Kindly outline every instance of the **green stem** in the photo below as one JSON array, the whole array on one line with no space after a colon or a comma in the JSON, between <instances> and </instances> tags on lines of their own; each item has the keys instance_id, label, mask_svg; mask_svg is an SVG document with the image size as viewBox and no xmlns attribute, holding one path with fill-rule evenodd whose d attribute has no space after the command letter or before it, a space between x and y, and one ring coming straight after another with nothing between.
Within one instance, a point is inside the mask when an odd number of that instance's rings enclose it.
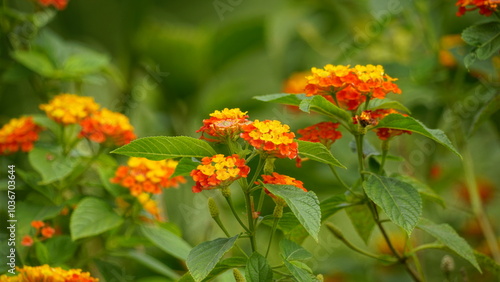
<instances>
[{"instance_id":1,"label":"green stem","mask_svg":"<svg viewBox=\"0 0 500 282\"><path fill-rule=\"evenodd\" d=\"M380 176L383 173L386 159L388 153L389 147L389 140L383 140L382 143L382 157L379 172Z\"/></svg>"},{"instance_id":2,"label":"green stem","mask_svg":"<svg viewBox=\"0 0 500 282\"><path fill-rule=\"evenodd\" d=\"M335 176L337 179L345 189L349 191L353 194L355 194L354 191L352 191L350 187L343 181L336 171L335 167L334 166L330 164L329 166L332 172Z\"/></svg>"},{"instance_id":3,"label":"green stem","mask_svg":"<svg viewBox=\"0 0 500 282\"><path fill-rule=\"evenodd\" d=\"M443 249L445 246L443 244L439 243L430 243L428 244L424 244L414 248L408 253L408 256L412 256L416 254L417 252L428 249Z\"/></svg>"},{"instance_id":4,"label":"green stem","mask_svg":"<svg viewBox=\"0 0 500 282\"><path fill-rule=\"evenodd\" d=\"M241 219L238 215L236 211L232 202L232 200L230 196L225 197L225 198L234 216L240 225L241 226L245 229L246 232L251 233L250 229L243 223Z\"/></svg>"},{"instance_id":5,"label":"green stem","mask_svg":"<svg viewBox=\"0 0 500 282\"><path fill-rule=\"evenodd\" d=\"M364 182L365 178L363 171L364 171L364 163L363 144L363 139L364 135L358 134L359 135L355 135L355 139L356 143L358 160L358 166L359 172L362 182Z\"/></svg>"},{"instance_id":6,"label":"green stem","mask_svg":"<svg viewBox=\"0 0 500 282\"><path fill-rule=\"evenodd\" d=\"M278 223L280 219L281 218L275 217L273 223L272 230L270 235L268 244L267 249L265 256L267 258L272 244L272 240L275 232L277 228Z\"/></svg>"},{"instance_id":7,"label":"green stem","mask_svg":"<svg viewBox=\"0 0 500 282\"><path fill-rule=\"evenodd\" d=\"M258 203L256 212L257 212L259 215L262 209L265 197L265 193L263 188L262 188L260 193ZM255 218L254 221L254 225L257 226L257 224L258 218Z\"/></svg>"},{"instance_id":8,"label":"green stem","mask_svg":"<svg viewBox=\"0 0 500 282\"><path fill-rule=\"evenodd\" d=\"M250 241L252 250L252 252L255 252L256 250L255 231L255 227L253 219L252 202L250 194L251 193L247 190L248 191L244 191L245 198L247 210L247 217L249 225L249 230L247 230L250 237Z\"/></svg>"},{"instance_id":9,"label":"green stem","mask_svg":"<svg viewBox=\"0 0 500 282\"><path fill-rule=\"evenodd\" d=\"M471 203L473 213L477 219L484 235L487 243L492 253L494 260L498 263L500 263L500 252L499 248L494 231L487 217L479 195L478 187L476 182L472 158L467 146L464 141L463 152L464 172Z\"/></svg>"},{"instance_id":10,"label":"green stem","mask_svg":"<svg viewBox=\"0 0 500 282\"><path fill-rule=\"evenodd\" d=\"M216 216L218 217L213 217L214 220L224 233L227 237L231 237L229 233L225 227L220 219L220 217Z\"/></svg>"}]
</instances>

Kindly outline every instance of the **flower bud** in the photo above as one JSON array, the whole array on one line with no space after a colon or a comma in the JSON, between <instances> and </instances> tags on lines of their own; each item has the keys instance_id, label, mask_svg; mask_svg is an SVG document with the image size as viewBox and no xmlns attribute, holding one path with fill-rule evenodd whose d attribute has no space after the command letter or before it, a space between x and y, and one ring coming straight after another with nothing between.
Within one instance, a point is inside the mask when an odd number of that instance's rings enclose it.
<instances>
[{"instance_id":1,"label":"flower bud","mask_svg":"<svg viewBox=\"0 0 500 282\"><path fill-rule=\"evenodd\" d=\"M233 268L233 275L235 279L236 282L245 282L246 280L242 274L237 268Z\"/></svg>"},{"instance_id":2,"label":"flower bud","mask_svg":"<svg viewBox=\"0 0 500 282\"><path fill-rule=\"evenodd\" d=\"M283 208L285 204L283 204L279 201L276 200L280 200L284 202L284 200L280 198L277 198L273 200L275 200L276 204L273 214L274 218L282 218L283 214Z\"/></svg>"},{"instance_id":3,"label":"flower bud","mask_svg":"<svg viewBox=\"0 0 500 282\"><path fill-rule=\"evenodd\" d=\"M208 200L208 205L210 214L212 218L215 218L219 216L219 210L215 201L212 197L209 197Z\"/></svg>"},{"instance_id":4,"label":"flower bud","mask_svg":"<svg viewBox=\"0 0 500 282\"><path fill-rule=\"evenodd\" d=\"M441 268L444 273L448 274L454 271L455 267L454 259L450 256L448 255L444 255L441 261Z\"/></svg>"}]
</instances>

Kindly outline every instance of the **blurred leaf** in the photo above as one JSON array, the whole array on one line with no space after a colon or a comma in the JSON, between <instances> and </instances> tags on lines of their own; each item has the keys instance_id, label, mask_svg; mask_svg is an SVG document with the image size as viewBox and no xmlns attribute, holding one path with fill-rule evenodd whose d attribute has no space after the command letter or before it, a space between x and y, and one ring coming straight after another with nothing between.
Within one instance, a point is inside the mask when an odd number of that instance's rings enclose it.
<instances>
[{"instance_id":1,"label":"blurred leaf","mask_svg":"<svg viewBox=\"0 0 500 282\"><path fill-rule=\"evenodd\" d=\"M52 77L55 72L55 68L53 64L46 54L35 50L26 51L24 50L17 50L12 53L12 57L18 62L23 65L27 68L37 73L42 76L47 77Z\"/></svg>"},{"instance_id":2,"label":"blurred leaf","mask_svg":"<svg viewBox=\"0 0 500 282\"><path fill-rule=\"evenodd\" d=\"M232 257L223 260L216 265L215 267L206 278L202 280L203 282L208 281L212 281L214 277L215 277L228 270L228 269L245 267L247 260L246 258L240 257ZM189 272L184 275L181 278L178 282L193 282L195 281L192 277L190 273Z\"/></svg>"},{"instance_id":3,"label":"blurred leaf","mask_svg":"<svg viewBox=\"0 0 500 282\"><path fill-rule=\"evenodd\" d=\"M472 52L481 60L486 60L497 52L500 48L500 22L496 21L491 22L483 23L471 26L465 29L462 33L462 39L467 43L477 48Z\"/></svg>"},{"instance_id":4,"label":"blurred leaf","mask_svg":"<svg viewBox=\"0 0 500 282\"><path fill-rule=\"evenodd\" d=\"M59 124L45 115L37 114L39 115L33 115L33 119L35 123L46 129L50 130L56 137L60 137L62 130L62 125Z\"/></svg>"},{"instance_id":5,"label":"blurred leaf","mask_svg":"<svg viewBox=\"0 0 500 282\"><path fill-rule=\"evenodd\" d=\"M291 185L285 185L263 184L266 189L273 194L279 197L283 198L294 214L303 226L313 238L314 240L318 241L318 235L321 223L320 224L321 216L321 212L318 199L315 193L311 191L306 192L301 189Z\"/></svg>"},{"instance_id":6,"label":"blurred leaf","mask_svg":"<svg viewBox=\"0 0 500 282\"><path fill-rule=\"evenodd\" d=\"M337 166L343 168L345 168L331 153L326 146L320 143L297 140L298 146L298 150L299 154L304 158L308 158L312 160L316 161L330 165Z\"/></svg>"},{"instance_id":7,"label":"blurred leaf","mask_svg":"<svg viewBox=\"0 0 500 282\"><path fill-rule=\"evenodd\" d=\"M50 22L51 22L57 13L56 10L52 9L43 9L33 14L32 19L33 24L38 28L41 28L45 26Z\"/></svg>"},{"instance_id":8,"label":"blurred leaf","mask_svg":"<svg viewBox=\"0 0 500 282\"><path fill-rule=\"evenodd\" d=\"M219 262L225 253L229 251L234 245L239 236L239 234L230 238L220 238L210 241L204 242L198 245L192 249L187 258L186 263L191 275L196 282L201 281L209 275L209 274Z\"/></svg>"},{"instance_id":9,"label":"blurred leaf","mask_svg":"<svg viewBox=\"0 0 500 282\"><path fill-rule=\"evenodd\" d=\"M401 227L410 235L418 222L422 213L422 202L418 191L411 185L394 178L387 177L371 174L363 183L363 187L368 197L383 210L392 222Z\"/></svg>"},{"instance_id":10,"label":"blurred leaf","mask_svg":"<svg viewBox=\"0 0 500 282\"><path fill-rule=\"evenodd\" d=\"M65 156L61 153L59 149L54 148L54 149L43 148L39 147L35 147L32 151L29 152L28 156L31 166L42 176L42 180L39 184L45 185L64 178L70 174L77 166L79 162L79 159L69 156Z\"/></svg>"},{"instance_id":11,"label":"blurred leaf","mask_svg":"<svg viewBox=\"0 0 500 282\"><path fill-rule=\"evenodd\" d=\"M411 114L411 111L405 106L399 102L388 99L372 99L374 100L370 100L369 106L369 110L386 109L393 109L403 111L404 113Z\"/></svg>"},{"instance_id":12,"label":"blurred leaf","mask_svg":"<svg viewBox=\"0 0 500 282\"><path fill-rule=\"evenodd\" d=\"M200 165L200 162L193 158L181 158L178 164L177 165L175 170L171 177L180 176L186 176L190 175L191 171L197 168L198 165Z\"/></svg>"},{"instance_id":13,"label":"blurred leaf","mask_svg":"<svg viewBox=\"0 0 500 282\"><path fill-rule=\"evenodd\" d=\"M71 215L70 226L71 236L72 240L93 236L103 233L116 227L123 223L123 218L116 214L106 202L96 198L88 197L81 200Z\"/></svg>"},{"instance_id":14,"label":"blurred leaf","mask_svg":"<svg viewBox=\"0 0 500 282\"><path fill-rule=\"evenodd\" d=\"M126 188L120 185L115 183L111 183L111 178L113 178L115 174L116 168L114 167L106 166L102 164L98 164L100 165L96 166L96 170L98 174L102 184L106 190L107 191L112 195L116 197L127 192Z\"/></svg>"},{"instance_id":15,"label":"blurred leaf","mask_svg":"<svg viewBox=\"0 0 500 282\"><path fill-rule=\"evenodd\" d=\"M157 161L169 158L190 157L203 157L216 155L216 153L210 145L205 141L185 136L168 137L164 136L157 137L147 137L138 139L111 152L112 153L124 155L131 157L143 157L148 159Z\"/></svg>"},{"instance_id":16,"label":"blurred leaf","mask_svg":"<svg viewBox=\"0 0 500 282\"><path fill-rule=\"evenodd\" d=\"M474 250L474 254L476 259L483 270L486 270L490 272L496 277L500 277L500 264L496 263L492 258L484 254Z\"/></svg>"},{"instance_id":17,"label":"blurred leaf","mask_svg":"<svg viewBox=\"0 0 500 282\"><path fill-rule=\"evenodd\" d=\"M59 203L57 202L60 198L58 194L58 191L52 187L48 185L39 185L40 179L40 175L33 171L28 172L20 169L16 169L16 172L23 181L30 187L37 191L51 201L51 202L55 204ZM7 183L7 181L4 182Z\"/></svg>"},{"instance_id":18,"label":"blurred leaf","mask_svg":"<svg viewBox=\"0 0 500 282\"><path fill-rule=\"evenodd\" d=\"M61 70L62 72L62 77L75 78L82 77L89 74L98 72L104 69L105 66L109 64L110 59L106 56L95 52L86 51L81 53L71 55L71 56L64 61L64 64Z\"/></svg>"},{"instance_id":19,"label":"blurred leaf","mask_svg":"<svg viewBox=\"0 0 500 282\"><path fill-rule=\"evenodd\" d=\"M182 260L186 260L190 251L192 249L190 245L181 238L173 233L169 230L155 225L141 225L140 229L143 235L147 238L157 247L169 254L177 258Z\"/></svg>"},{"instance_id":20,"label":"blurred leaf","mask_svg":"<svg viewBox=\"0 0 500 282\"><path fill-rule=\"evenodd\" d=\"M416 188L420 195L440 205L444 208L446 207L445 201L444 201L442 197L438 194L429 186L413 177L406 175L402 175L396 174L398 175L394 175L391 177L398 179L411 185L415 188Z\"/></svg>"},{"instance_id":21,"label":"blurred leaf","mask_svg":"<svg viewBox=\"0 0 500 282\"><path fill-rule=\"evenodd\" d=\"M145 253L134 250L130 250L124 255L128 258L139 263L148 268L158 273L170 278L175 279L179 279L180 275L178 274L169 267L160 261L153 257Z\"/></svg>"},{"instance_id":22,"label":"blurred leaf","mask_svg":"<svg viewBox=\"0 0 500 282\"><path fill-rule=\"evenodd\" d=\"M474 117L471 125L468 132L469 135L472 135L483 122L490 118L493 114L499 110L500 110L500 95L496 95L490 100L476 113Z\"/></svg>"},{"instance_id":23,"label":"blurred leaf","mask_svg":"<svg viewBox=\"0 0 500 282\"><path fill-rule=\"evenodd\" d=\"M290 261L299 260L297 261L306 260L312 258L312 254L308 251L296 243L285 239L280 241L280 248L281 254L284 260L289 261Z\"/></svg>"},{"instance_id":24,"label":"blurred leaf","mask_svg":"<svg viewBox=\"0 0 500 282\"><path fill-rule=\"evenodd\" d=\"M48 264L49 262L49 252L46 246L41 242L36 242L34 248L35 246L35 251L37 259L40 263L41 264Z\"/></svg>"},{"instance_id":25,"label":"blurred leaf","mask_svg":"<svg viewBox=\"0 0 500 282\"><path fill-rule=\"evenodd\" d=\"M65 235L60 235L47 239L44 244L48 252L47 262L44 263L54 266L63 265L67 261L73 257L76 250L78 246L73 242L69 236Z\"/></svg>"},{"instance_id":26,"label":"blurred leaf","mask_svg":"<svg viewBox=\"0 0 500 282\"><path fill-rule=\"evenodd\" d=\"M266 258L255 251L250 257L247 262L245 270L245 275L247 282L272 281L273 273L271 268Z\"/></svg>"},{"instance_id":27,"label":"blurred leaf","mask_svg":"<svg viewBox=\"0 0 500 282\"><path fill-rule=\"evenodd\" d=\"M322 222L324 221L337 212L347 207L352 206L352 205L353 204L348 202L346 197L344 194L336 195L328 198L320 203L321 210L322 214Z\"/></svg>"},{"instance_id":28,"label":"blurred leaf","mask_svg":"<svg viewBox=\"0 0 500 282\"><path fill-rule=\"evenodd\" d=\"M367 205L356 205L346 209L347 214L349 217L354 227L358 234L365 243L368 244L372 231L375 226L375 222L372 215L371 211Z\"/></svg>"},{"instance_id":29,"label":"blurred leaf","mask_svg":"<svg viewBox=\"0 0 500 282\"><path fill-rule=\"evenodd\" d=\"M285 260L284 262L285 266L290 272L293 276L295 278L299 281L303 282L316 281L316 280L311 273L306 270L302 267L297 266L295 263L292 263Z\"/></svg>"},{"instance_id":30,"label":"blurred leaf","mask_svg":"<svg viewBox=\"0 0 500 282\"><path fill-rule=\"evenodd\" d=\"M481 273L481 269L479 266L475 256L473 250L467 242L466 240L459 236L457 232L449 225L444 223L442 224L436 224L429 220L424 218L421 218L418 224L418 228L426 232L434 237L443 244L452 250L457 254L463 258L468 261Z\"/></svg>"},{"instance_id":31,"label":"blurred leaf","mask_svg":"<svg viewBox=\"0 0 500 282\"><path fill-rule=\"evenodd\" d=\"M351 115L347 111L340 108L335 105L322 96L318 95L307 97L303 97L301 102L298 107L303 111L309 113L311 109L316 112L324 115L341 121L345 121L349 123L351 122Z\"/></svg>"},{"instance_id":32,"label":"blurred leaf","mask_svg":"<svg viewBox=\"0 0 500 282\"><path fill-rule=\"evenodd\" d=\"M389 128L402 130L406 130L420 134L429 138L435 141L444 146L454 153L459 157L462 158L460 154L454 147L444 132L438 129L429 129L419 121L411 117L398 114L390 114L384 118L373 128Z\"/></svg>"}]
</instances>

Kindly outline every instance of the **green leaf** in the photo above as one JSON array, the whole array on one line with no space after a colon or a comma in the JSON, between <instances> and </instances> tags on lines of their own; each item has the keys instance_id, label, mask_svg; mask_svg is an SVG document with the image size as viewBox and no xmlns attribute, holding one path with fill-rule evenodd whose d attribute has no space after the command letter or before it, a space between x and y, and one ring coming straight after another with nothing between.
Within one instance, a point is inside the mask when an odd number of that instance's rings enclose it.
<instances>
[{"instance_id":1,"label":"green leaf","mask_svg":"<svg viewBox=\"0 0 500 282\"><path fill-rule=\"evenodd\" d=\"M310 272L309 272L302 267L297 266L295 263L292 263L285 260L284 262L285 266L290 272L297 281L303 282L316 281Z\"/></svg>"},{"instance_id":2,"label":"green leaf","mask_svg":"<svg viewBox=\"0 0 500 282\"><path fill-rule=\"evenodd\" d=\"M58 180L63 179L71 173L79 163L79 159L69 156L65 156L59 151L61 150L36 147L29 153L28 158L32 167L42 176L42 180L39 184L43 185L51 183Z\"/></svg>"},{"instance_id":3,"label":"green leaf","mask_svg":"<svg viewBox=\"0 0 500 282\"><path fill-rule=\"evenodd\" d=\"M418 224L418 228L426 232L434 237L443 244L460 256L471 263L480 273L481 269L479 266L475 256L473 250L467 242L466 240L459 236L455 230L451 226L447 224L436 224L428 219L422 218Z\"/></svg>"},{"instance_id":4,"label":"green leaf","mask_svg":"<svg viewBox=\"0 0 500 282\"><path fill-rule=\"evenodd\" d=\"M173 233L169 230L155 225L141 225L140 229L143 235L147 238L156 246L167 253L173 256L182 260L186 260L190 251L191 251L192 247L181 238Z\"/></svg>"},{"instance_id":5,"label":"green leaf","mask_svg":"<svg viewBox=\"0 0 500 282\"><path fill-rule=\"evenodd\" d=\"M65 263L70 259L73 258L75 252L78 246L72 241L70 237L65 235L56 236L46 240L44 243L48 252L48 260L46 263L53 266L61 265Z\"/></svg>"},{"instance_id":6,"label":"green leaf","mask_svg":"<svg viewBox=\"0 0 500 282\"><path fill-rule=\"evenodd\" d=\"M397 174L399 175L394 175L391 177L398 179L411 185L415 188L416 188L420 195L440 205L444 208L446 205L442 197L433 190L432 188L416 179L412 177L405 175L401 175Z\"/></svg>"},{"instance_id":7,"label":"green leaf","mask_svg":"<svg viewBox=\"0 0 500 282\"><path fill-rule=\"evenodd\" d=\"M412 231L418 222L422 213L422 203L421 198L417 190L409 184L394 178L380 176L372 174L363 183L363 187L368 197L383 210L392 222L401 227L410 235Z\"/></svg>"},{"instance_id":8,"label":"green leaf","mask_svg":"<svg viewBox=\"0 0 500 282\"><path fill-rule=\"evenodd\" d=\"M336 106L332 103L321 96L316 95L316 96L307 97L305 94L287 94L284 93L280 94L273 94L253 97L255 99L266 102L271 102L290 105L298 106L302 111L309 112L311 110L324 115L330 117L344 121L351 122L351 118L350 114L346 111Z\"/></svg>"},{"instance_id":9,"label":"green leaf","mask_svg":"<svg viewBox=\"0 0 500 282\"><path fill-rule=\"evenodd\" d=\"M87 52L73 54L65 61L62 69L64 76L73 77L78 77L93 73L99 72L102 69L108 64L110 59L106 56L95 52L89 51L85 51Z\"/></svg>"},{"instance_id":10,"label":"green leaf","mask_svg":"<svg viewBox=\"0 0 500 282\"><path fill-rule=\"evenodd\" d=\"M180 176L185 176L190 175L191 171L197 168L198 165L200 165L200 162L193 158L181 158L178 164L177 165L175 170L171 177Z\"/></svg>"},{"instance_id":11,"label":"green leaf","mask_svg":"<svg viewBox=\"0 0 500 282\"><path fill-rule=\"evenodd\" d=\"M312 254L308 251L296 243L285 239L280 241L280 248L281 254L284 260L289 261L299 260L297 261L308 259L312 257Z\"/></svg>"},{"instance_id":12,"label":"green leaf","mask_svg":"<svg viewBox=\"0 0 500 282\"><path fill-rule=\"evenodd\" d=\"M41 52L33 50L27 51L21 50L17 50L12 53L12 57L18 62L27 68L37 73L42 76L46 77L50 77L54 75L55 71L54 65L47 56L47 55Z\"/></svg>"},{"instance_id":13,"label":"green leaf","mask_svg":"<svg viewBox=\"0 0 500 282\"><path fill-rule=\"evenodd\" d=\"M297 140L298 146L298 151L300 156L304 158L308 158L319 162L344 168L345 168L331 153L326 146L320 143Z\"/></svg>"},{"instance_id":14,"label":"green leaf","mask_svg":"<svg viewBox=\"0 0 500 282\"><path fill-rule=\"evenodd\" d=\"M240 235L235 236L230 238L220 238L210 241L204 242L198 245L192 249L187 258L186 264L193 278L196 282L201 281L210 273L221 259L225 253L231 249L235 243L239 236Z\"/></svg>"},{"instance_id":15,"label":"green leaf","mask_svg":"<svg viewBox=\"0 0 500 282\"><path fill-rule=\"evenodd\" d=\"M242 257L232 257L223 260L216 265L215 267L206 278L201 281L212 281L215 277L228 270L234 268L238 268L245 267L247 260L246 258ZM189 272L186 273L186 274L182 276L180 280L177 281L179 282L193 282L195 281Z\"/></svg>"},{"instance_id":16,"label":"green leaf","mask_svg":"<svg viewBox=\"0 0 500 282\"><path fill-rule=\"evenodd\" d=\"M350 114L347 111L340 108L335 105L322 96L316 95L315 96L307 97L303 98L299 106L300 109L305 112L309 112L312 110L323 115L348 122L350 123L352 119Z\"/></svg>"},{"instance_id":17,"label":"green leaf","mask_svg":"<svg viewBox=\"0 0 500 282\"><path fill-rule=\"evenodd\" d=\"M393 109L401 111L411 115L411 111L405 106L399 102L388 99L374 99L370 101L368 110L387 109Z\"/></svg>"},{"instance_id":18,"label":"green leaf","mask_svg":"<svg viewBox=\"0 0 500 282\"><path fill-rule=\"evenodd\" d=\"M198 158L216 155L216 153L208 143L204 141L190 137L182 136L170 137L161 136L157 137L147 137L138 139L111 152L112 153L124 155L131 157L143 157L148 159L157 161L169 158L192 157Z\"/></svg>"},{"instance_id":19,"label":"green leaf","mask_svg":"<svg viewBox=\"0 0 500 282\"><path fill-rule=\"evenodd\" d=\"M286 238L290 240L300 244L308 237L308 233L292 212L285 212L278 222L277 228L283 232ZM274 218L272 215L268 215L262 220L262 224L265 224L269 226L273 226Z\"/></svg>"},{"instance_id":20,"label":"green leaf","mask_svg":"<svg viewBox=\"0 0 500 282\"><path fill-rule=\"evenodd\" d=\"M255 251L250 257L247 262L245 270L245 275L247 282L251 282L272 281L273 273L271 268L266 258Z\"/></svg>"},{"instance_id":21,"label":"green leaf","mask_svg":"<svg viewBox=\"0 0 500 282\"><path fill-rule=\"evenodd\" d=\"M496 95L485 104L475 115L473 119L472 123L469 129L468 134L471 135L478 129L480 125L488 119L495 113L500 110L500 95Z\"/></svg>"},{"instance_id":22,"label":"green leaf","mask_svg":"<svg viewBox=\"0 0 500 282\"><path fill-rule=\"evenodd\" d=\"M116 214L106 202L96 198L88 197L81 200L71 215L70 224L71 238L74 240L97 235L112 229L122 224L123 220L120 216Z\"/></svg>"},{"instance_id":23,"label":"green leaf","mask_svg":"<svg viewBox=\"0 0 500 282\"><path fill-rule=\"evenodd\" d=\"M335 195L321 202L320 205L322 213L322 222L324 221L337 212L347 207L352 206L352 205L353 204L348 202L346 197L344 194L336 195Z\"/></svg>"},{"instance_id":24,"label":"green leaf","mask_svg":"<svg viewBox=\"0 0 500 282\"><path fill-rule=\"evenodd\" d=\"M461 158L462 158L458 151L454 147L451 142L445 134L441 130L437 129L429 129L419 121L411 117L398 114L390 114L383 119L373 128L389 128L402 130L406 130L420 134L429 138L435 141L444 146Z\"/></svg>"},{"instance_id":25,"label":"green leaf","mask_svg":"<svg viewBox=\"0 0 500 282\"><path fill-rule=\"evenodd\" d=\"M475 251L474 250L474 255L482 269L490 272L496 277L500 277L500 264L496 263L493 259L486 255L482 253Z\"/></svg>"},{"instance_id":26,"label":"green leaf","mask_svg":"<svg viewBox=\"0 0 500 282\"><path fill-rule=\"evenodd\" d=\"M318 235L321 223L320 224L321 216L321 212L318 199L315 193L311 191L306 192L301 189L291 185L284 185L264 184L265 188L269 190L273 194L284 199L285 201L302 225L313 238L314 240L318 241Z\"/></svg>"},{"instance_id":27,"label":"green leaf","mask_svg":"<svg viewBox=\"0 0 500 282\"><path fill-rule=\"evenodd\" d=\"M35 245L35 250L36 256L38 260L41 264L48 264L49 262L49 252L46 246L41 242L36 242Z\"/></svg>"},{"instance_id":28,"label":"green leaf","mask_svg":"<svg viewBox=\"0 0 500 282\"><path fill-rule=\"evenodd\" d=\"M367 205L356 205L346 209L347 214L349 217L354 227L358 234L365 243L368 244L372 231L375 226L375 222L373 219L371 211Z\"/></svg>"},{"instance_id":29,"label":"green leaf","mask_svg":"<svg viewBox=\"0 0 500 282\"><path fill-rule=\"evenodd\" d=\"M139 263L148 268L158 273L170 278L175 279L179 279L180 275L178 274L169 267L160 261L153 257L145 253L134 250L129 250L124 256Z\"/></svg>"},{"instance_id":30,"label":"green leaf","mask_svg":"<svg viewBox=\"0 0 500 282\"><path fill-rule=\"evenodd\" d=\"M462 39L467 43L472 46L477 47L474 52L479 60L485 60L497 53L500 48L500 22L496 21L491 22L483 23L471 26L465 29L462 33Z\"/></svg>"}]
</instances>

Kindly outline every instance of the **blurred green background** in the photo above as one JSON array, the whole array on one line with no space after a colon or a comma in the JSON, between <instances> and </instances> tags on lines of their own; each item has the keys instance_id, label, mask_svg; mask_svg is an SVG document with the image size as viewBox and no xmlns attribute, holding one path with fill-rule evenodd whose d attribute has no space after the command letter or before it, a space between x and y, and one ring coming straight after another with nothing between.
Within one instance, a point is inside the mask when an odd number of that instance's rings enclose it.
<instances>
[{"instance_id":1,"label":"blurred green background","mask_svg":"<svg viewBox=\"0 0 500 282\"><path fill-rule=\"evenodd\" d=\"M249 112L250 119L277 119L290 125L294 131L322 119L318 116L297 113L278 104L267 104L254 100L253 96L282 92L285 80L292 74L328 64L382 64L389 75L399 79L397 83L404 93L400 96L392 94L390 98L400 101L410 109L414 117L430 127L443 129L459 148L467 139L478 176L491 182L497 192L500 179L498 172L500 157L498 113L494 114L468 138L463 133L486 101L481 98L498 91L498 76L495 61L476 62L468 73L462 62L470 48L461 43L447 44L443 37L460 33L466 27L485 19L476 13L469 13L462 17L456 17L455 1L435 0L381 0L363 1L333 0L285 1L242 0L188 1L70 0L67 9L46 17L54 17L40 33L37 26L5 26L0 51L0 123L4 124L11 118L26 114L41 113L37 106L54 95L64 92L92 96L105 107L128 114L139 137L162 135L185 135L197 137L196 131L211 111L237 107ZM401 136L392 147L394 155L401 155L405 160L388 164L393 171L408 173L427 183L446 199L447 209L425 202L425 210L437 221L447 221L459 230L471 215L464 202L459 200L456 191L463 181L462 164L456 156L417 136ZM316 272L332 276L331 281L379 281L377 277L385 277L384 281L403 281L408 278L397 269L375 268L365 271L366 266L376 263L350 252L329 235L324 234L325 240L319 245L307 239L306 246L317 258L311 264ZM192 194L189 183L178 189L165 191L165 206L170 220L181 226L185 239L194 245L222 234L213 225L206 210L206 198L214 193ZM279 160L277 170L301 180L321 198L344 192L327 168L321 164L305 162L299 170L292 161ZM58 70L69 66L61 59L71 53L93 54L95 60L80 68L74 77L44 75L43 62L29 67L11 52L16 44L22 49L36 50ZM351 141L347 136L333 145L333 154L350 169L340 172L350 184L356 180L356 158L349 149ZM341 225L357 244L363 244L348 224L344 212L332 219ZM29 1L9 0L8 5L29 12L34 6ZM429 266L438 263L444 253L432 251L426 261ZM487 211L494 217L500 215L500 209L490 205ZM441 57L446 50L452 62L444 65ZM442 274L436 273L436 278L429 281L442 281ZM380 146L376 138L371 138L375 147ZM467 264L459 260L457 264L469 268ZM429 173L440 168L438 176ZM445 118L454 111L456 118ZM496 193L492 202L500 201Z\"/></svg>"}]
</instances>

